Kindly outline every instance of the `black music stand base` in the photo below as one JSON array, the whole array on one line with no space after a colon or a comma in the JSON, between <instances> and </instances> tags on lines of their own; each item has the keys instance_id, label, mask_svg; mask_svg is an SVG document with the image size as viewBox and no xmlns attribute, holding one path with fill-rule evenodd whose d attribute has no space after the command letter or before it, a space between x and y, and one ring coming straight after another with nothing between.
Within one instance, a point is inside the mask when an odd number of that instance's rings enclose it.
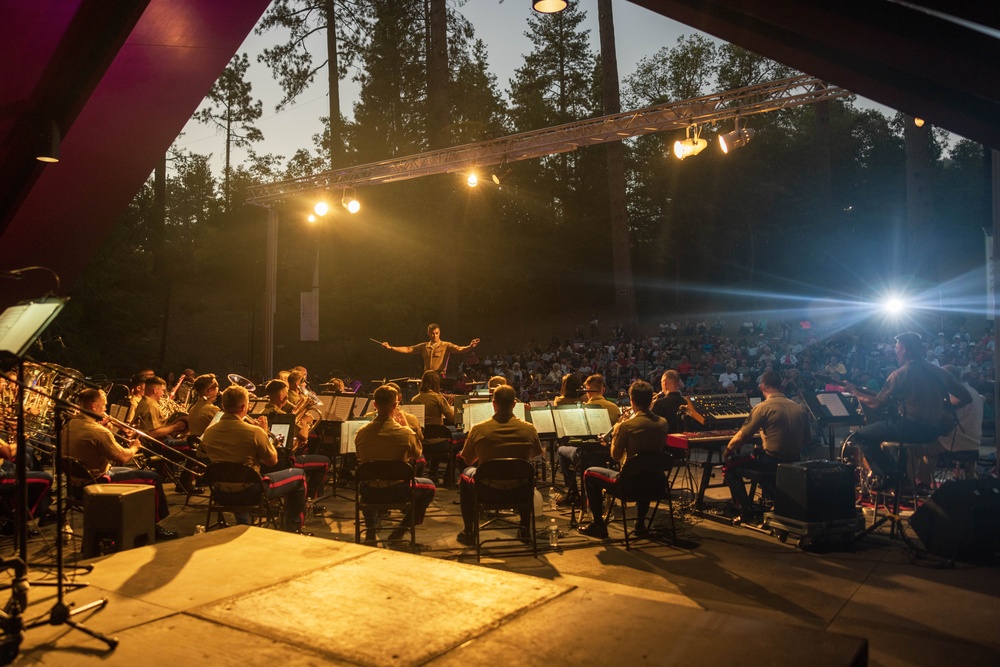
<instances>
[{"instance_id":1,"label":"black music stand base","mask_svg":"<svg viewBox=\"0 0 1000 667\"><path fill-rule=\"evenodd\" d=\"M72 609L61 601L57 602L50 612L48 619L41 619L25 626L25 630L48 625L67 625L105 643L113 651L120 641L115 637L110 637L99 632L91 629L72 619L73 616L90 611L103 609L108 602L108 598L101 598L82 606Z\"/></svg>"}]
</instances>

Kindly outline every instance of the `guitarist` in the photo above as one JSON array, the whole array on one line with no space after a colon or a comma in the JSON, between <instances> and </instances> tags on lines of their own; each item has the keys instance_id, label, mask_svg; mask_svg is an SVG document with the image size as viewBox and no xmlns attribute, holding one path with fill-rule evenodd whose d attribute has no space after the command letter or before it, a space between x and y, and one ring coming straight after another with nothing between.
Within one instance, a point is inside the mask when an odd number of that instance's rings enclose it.
<instances>
[{"instance_id":1,"label":"guitarist","mask_svg":"<svg viewBox=\"0 0 1000 667\"><path fill-rule=\"evenodd\" d=\"M849 442L859 448L867 461L870 488L887 487L894 484L891 462L881 448L881 443L885 441L914 444L931 442L954 429L955 419L948 395L955 396L954 410L971 403L972 398L967 389L948 372L926 361L921 338L918 333L908 332L896 336L895 351L900 367L891 374L877 395L845 382L845 388L856 397L864 407L877 410L892 400L898 403L897 413L883 420L866 425L848 437Z\"/></svg>"}]
</instances>

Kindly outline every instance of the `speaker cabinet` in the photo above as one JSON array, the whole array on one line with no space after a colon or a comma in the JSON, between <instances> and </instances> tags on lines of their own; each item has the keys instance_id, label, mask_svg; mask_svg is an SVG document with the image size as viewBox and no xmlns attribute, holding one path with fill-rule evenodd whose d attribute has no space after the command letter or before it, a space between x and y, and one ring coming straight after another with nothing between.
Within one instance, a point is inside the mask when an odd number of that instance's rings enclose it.
<instances>
[{"instance_id":1,"label":"speaker cabinet","mask_svg":"<svg viewBox=\"0 0 1000 667\"><path fill-rule=\"evenodd\" d=\"M1000 483L991 476L975 480L949 481L937 489L934 493L911 517L910 524L929 553L951 559L966 557L988 557L1000 552Z\"/></svg>"},{"instance_id":2,"label":"speaker cabinet","mask_svg":"<svg viewBox=\"0 0 1000 667\"><path fill-rule=\"evenodd\" d=\"M87 558L152 544L155 536L155 490L153 486L144 484L93 484L84 488L84 530L82 555Z\"/></svg>"},{"instance_id":3,"label":"speaker cabinet","mask_svg":"<svg viewBox=\"0 0 1000 667\"><path fill-rule=\"evenodd\" d=\"M773 514L805 523L837 521L853 519L856 515L854 481L849 467L842 463L820 460L778 465L776 478L776 491Z\"/></svg>"}]
</instances>

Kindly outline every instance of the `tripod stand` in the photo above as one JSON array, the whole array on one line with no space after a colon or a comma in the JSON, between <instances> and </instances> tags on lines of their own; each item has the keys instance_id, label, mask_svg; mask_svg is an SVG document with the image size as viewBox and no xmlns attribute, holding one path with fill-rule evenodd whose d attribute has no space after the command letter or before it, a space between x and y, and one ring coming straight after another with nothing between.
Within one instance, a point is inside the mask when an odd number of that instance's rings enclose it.
<instances>
[{"instance_id":1,"label":"tripod stand","mask_svg":"<svg viewBox=\"0 0 1000 667\"><path fill-rule=\"evenodd\" d=\"M895 480L894 493L891 512L887 502L885 515L873 522L873 524L858 534L854 539L857 541L873 533L886 523L890 523L890 540L894 540L897 532L911 554L918 556L924 552L918 544L913 541L905 531L903 520L899 512L902 488L902 481L907 469L907 445L901 442L898 445L897 466ZM875 499L877 511L877 494Z\"/></svg>"},{"instance_id":2,"label":"tripod stand","mask_svg":"<svg viewBox=\"0 0 1000 667\"><path fill-rule=\"evenodd\" d=\"M65 521L61 463L62 450L61 435L61 410L72 405L62 399L27 385L24 373L25 353L35 339L55 318L65 304L65 299L47 298L37 301L23 302L5 311L0 317L0 350L16 362L18 387L16 440L17 446L15 455L17 486L16 519L16 533L18 538L19 556L12 561L15 572L11 598L0 616L0 628L5 632L0 642L0 663L7 664L16 658L25 630L45 625L68 625L104 642L113 650L119 641L92 630L73 620L72 616L103 607L108 603L106 597L73 610L65 603L63 538L60 534L56 543L57 600L47 619L24 625L22 616L28 604L27 521L28 504L27 487L27 444L25 436L24 401L25 391L31 391L53 401L56 407L55 432L54 479L56 483L56 508L59 530Z\"/></svg>"}]
</instances>

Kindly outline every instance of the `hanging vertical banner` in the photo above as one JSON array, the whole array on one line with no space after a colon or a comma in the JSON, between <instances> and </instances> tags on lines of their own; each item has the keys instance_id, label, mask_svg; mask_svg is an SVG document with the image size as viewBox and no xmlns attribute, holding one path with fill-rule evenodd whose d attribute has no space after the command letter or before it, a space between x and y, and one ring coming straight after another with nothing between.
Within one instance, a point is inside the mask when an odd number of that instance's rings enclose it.
<instances>
[{"instance_id":1,"label":"hanging vertical banner","mask_svg":"<svg viewBox=\"0 0 1000 667\"><path fill-rule=\"evenodd\" d=\"M995 319L995 272L994 267L993 236L984 229L986 262L985 268L986 278L986 321L992 321Z\"/></svg>"},{"instance_id":2,"label":"hanging vertical banner","mask_svg":"<svg viewBox=\"0 0 1000 667\"><path fill-rule=\"evenodd\" d=\"M311 292L300 292L300 341L319 341L319 250L317 245L314 263L314 269Z\"/></svg>"}]
</instances>

